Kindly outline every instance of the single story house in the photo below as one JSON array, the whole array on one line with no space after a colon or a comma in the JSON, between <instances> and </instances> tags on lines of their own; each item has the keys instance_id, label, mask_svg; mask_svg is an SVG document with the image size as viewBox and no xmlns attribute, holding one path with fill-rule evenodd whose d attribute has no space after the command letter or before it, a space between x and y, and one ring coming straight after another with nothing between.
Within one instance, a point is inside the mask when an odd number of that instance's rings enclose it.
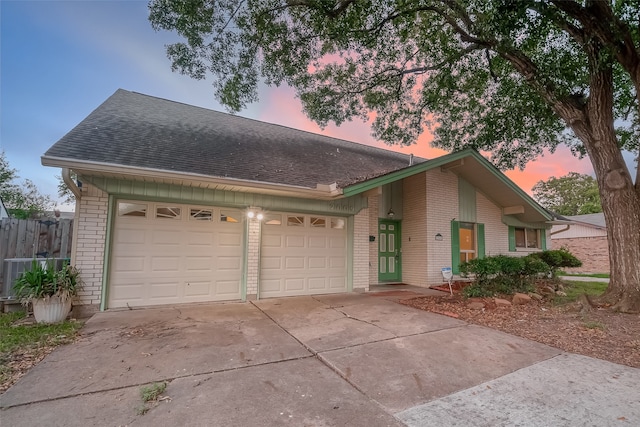
<instances>
[{"instance_id":1,"label":"single story house","mask_svg":"<svg viewBox=\"0 0 640 427\"><path fill-rule=\"evenodd\" d=\"M596 213L594 214L588 214L572 216L563 216L563 223L553 225L550 232L551 242L553 249L565 248L583 262L582 267L572 268L565 269L571 272L594 273L610 273L609 249L607 235L607 230L603 213Z\"/></svg>"},{"instance_id":2,"label":"single story house","mask_svg":"<svg viewBox=\"0 0 640 427\"><path fill-rule=\"evenodd\" d=\"M42 165L62 168L63 177L77 195L72 261L80 270L85 284L79 303L102 309L211 301L224 301L343 292L367 292L372 284L402 283L425 287L443 282L441 268L452 267L455 274L461 261L493 254L521 255L546 248L551 215L473 149L461 151L430 160L122 90L117 91L43 155ZM70 169L78 174L78 187L69 179Z\"/></svg>"}]
</instances>

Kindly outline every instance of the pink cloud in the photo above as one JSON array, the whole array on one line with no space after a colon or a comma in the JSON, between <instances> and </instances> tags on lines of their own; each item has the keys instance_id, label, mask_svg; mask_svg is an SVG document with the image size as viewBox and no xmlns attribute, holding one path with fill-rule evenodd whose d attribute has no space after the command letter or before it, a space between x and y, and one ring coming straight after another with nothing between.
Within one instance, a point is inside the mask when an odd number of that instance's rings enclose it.
<instances>
[{"instance_id":1,"label":"pink cloud","mask_svg":"<svg viewBox=\"0 0 640 427\"><path fill-rule=\"evenodd\" d=\"M432 135L425 133L418 140L416 144L404 147L398 146L390 146L374 139L371 135L369 124L360 122L347 122L338 127L332 124L328 125L324 130L305 116L299 100L295 98L294 92L291 88L281 87L262 92L260 108L256 119L333 137L407 154L413 154L420 157L431 159L447 154L448 152L431 146ZM505 174L527 193L531 194L531 189L539 180L547 180L552 176L559 177L571 172L593 174L593 169L588 159L580 160L573 156L567 147L559 147L553 155L547 152L541 157L529 163L523 171L517 170L506 171Z\"/></svg>"}]
</instances>

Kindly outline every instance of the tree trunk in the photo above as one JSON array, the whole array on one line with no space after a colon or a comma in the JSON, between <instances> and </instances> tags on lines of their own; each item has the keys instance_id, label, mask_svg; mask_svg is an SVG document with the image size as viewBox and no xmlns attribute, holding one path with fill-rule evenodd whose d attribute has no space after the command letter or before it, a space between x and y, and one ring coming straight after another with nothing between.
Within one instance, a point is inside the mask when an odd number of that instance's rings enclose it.
<instances>
[{"instance_id":1,"label":"tree trunk","mask_svg":"<svg viewBox=\"0 0 640 427\"><path fill-rule=\"evenodd\" d=\"M601 297L601 301L612 305L613 309L624 312L640 312L640 199L633 185L620 151L617 146L617 140L614 136L612 141L602 144L614 147L602 147L593 151L590 155L598 180L603 210L607 227L607 235L609 246L610 274L610 282L605 294Z\"/></svg>"},{"instance_id":2,"label":"tree trunk","mask_svg":"<svg viewBox=\"0 0 640 427\"><path fill-rule=\"evenodd\" d=\"M599 301L611 305L614 310L625 312L640 312L640 196L633 184L631 176L622 156L614 129L613 108L613 85L612 72L600 69L592 73L591 80L591 91L589 101L582 111L583 116L576 120L568 121L576 134L583 142L586 148L597 178L607 230L610 265L610 282L607 290Z\"/></svg>"}]
</instances>

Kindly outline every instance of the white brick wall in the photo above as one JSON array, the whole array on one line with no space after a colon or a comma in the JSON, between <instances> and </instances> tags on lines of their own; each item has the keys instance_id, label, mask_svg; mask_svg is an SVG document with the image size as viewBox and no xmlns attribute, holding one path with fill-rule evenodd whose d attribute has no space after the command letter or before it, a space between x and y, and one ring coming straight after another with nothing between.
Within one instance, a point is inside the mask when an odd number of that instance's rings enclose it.
<instances>
[{"instance_id":1,"label":"white brick wall","mask_svg":"<svg viewBox=\"0 0 640 427\"><path fill-rule=\"evenodd\" d=\"M378 283L378 219L379 202L380 196L371 196L368 198L369 230L369 235L375 236L375 242L368 242L369 260L369 266L368 264L369 272L368 283L369 285Z\"/></svg>"},{"instance_id":2,"label":"white brick wall","mask_svg":"<svg viewBox=\"0 0 640 427\"><path fill-rule=\"evenodd\" d=\"M104 253L106 232L108 204L108 195L90 184L83 183L81 199L76 202L76 213L74 229L74 238L72 252L72 263L79 269L81 277L84 283L83 290L79 292L78 305L99 305L101 301Z\"/></svg>"},{"instance_id":3,"label":"white brick wall","mask_svg":"<svg viewBox=\"0 0 640 427\"><path fill-rule=\"evenodd\" d=\"M458 180L456 175L450 172L443 172L439 169L426 171L426 212L427 224L426 228L427 256L423 262L427 264L427 276L426 281L428 285L443 283L441 268L451 266L451 220L459 217L458 198ZM439 233L444 237L441 241L436 241L434 236Z\"/></svg>"},{"instance_id":4,"label":"white brick wall","mask_svg":"<svg viewBox=\"0 0 640 427\"><path fill-rule=\"evenodd\" d=\"M353 272L353 290L369 291L369 247L370 213L371 207L359 212L354 218Z\"/></svg>"},{"instance_id":5,"label":"white brick wall","mask_svg":"<svg viewBox=\"0 0 640 427\"><path fill-rule=\"evenodd\" d=\"M257 298L259 277L260 261L260 249L261 243L260 239L261 235L261 221L255 218L249 219L247 241L248 246L247 253L247 300L253 300Z\"/></svg>"},{"instance_id":6,"label":"white brick wall","mask_svg":"<svg viewBox=\"0 0 640 427\"><path fill-rule=\"evenodd\" d=\"M426 286L427 249L428 245L427 238L427 203L426 174L422 173L406 178L403 182L403 217L401 225L402 255L402 283L418 286Z\"/></svg>"}]
</instances>

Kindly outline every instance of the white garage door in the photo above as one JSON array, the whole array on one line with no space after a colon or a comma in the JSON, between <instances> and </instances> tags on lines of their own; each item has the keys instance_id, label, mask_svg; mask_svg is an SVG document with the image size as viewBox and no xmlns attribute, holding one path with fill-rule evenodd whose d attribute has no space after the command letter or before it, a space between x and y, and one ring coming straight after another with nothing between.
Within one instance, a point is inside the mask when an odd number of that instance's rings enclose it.
<instances>
[{"instance_id":1,"label":"white garage door","mask_svg":"<svg viewBox=\"0 0 640 427\"><path fill-rule=\"evenodd\" d=\"M240 211L222 208L135 201L118 201L111 256L111 268L108 291L108 306L112 308L130 306L143 306L191 302L232 300L241 298L242 253L242 224Z\"/></svg>"},{"instance_id":2,"label":"white garage door","mask_svg":"<svg viewBox=\"0 0 640 427\"><path fill-rule=\"evenodd\" d=\"M347 242L346 219L316 215L283 213L281 214L268 214L263 222L261 256L260 297L272 297L347 292Z\"/></svg>"}]
</instances>

